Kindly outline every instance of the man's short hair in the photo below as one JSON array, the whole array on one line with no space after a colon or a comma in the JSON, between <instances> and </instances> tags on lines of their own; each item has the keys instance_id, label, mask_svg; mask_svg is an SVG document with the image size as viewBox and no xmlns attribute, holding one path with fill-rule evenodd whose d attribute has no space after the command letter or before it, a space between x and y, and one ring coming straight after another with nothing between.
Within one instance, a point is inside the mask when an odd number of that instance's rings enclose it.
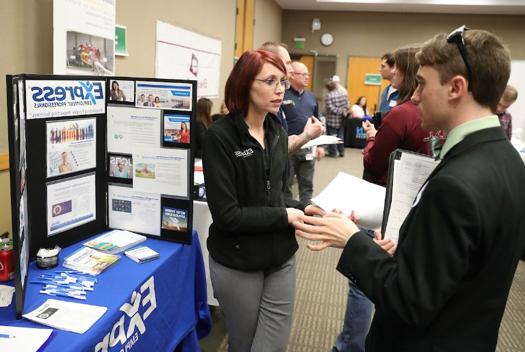
<instances>
[{"instance_id":1,"label":"man's short hair","mask_svg":"<svg viewBox=\"0 0 525 352\"><path fill-rule=\"evenodd\" d=\"M282 47L287 50L288 48L288 46L284 43L270 41L266 41L268 42L263 43L259 49L269 51L278 54L278 48L281 47Z\"/></svg>"},{"instance_id":2,"label":"man's short hair","mask_svg":"<svg viewBox=\"0 0 525 352\"><path fill-rule=\"evenodd\" d=\"M393 54L391 53L386 53L382 56L381 60L385 60L389 67L390 65L390 67L394 66L395 62L395 59Z\"/></svg>"},{"instance_id":3,"label":"man's short hair","mask_svg":"<svg viewBox=\"0 0 525 352\"><path fill-rule=\"evenodd\" d=\"M438 71L442 85L458 74L468 79L469 88L475 101L480 105L488 107L494 112L506 86L510 75L510 65L511 61L509 51L498 37L491 33L483 30L466 30L464 34L465 46L472 75L469 80L466 66L458 48L455 43L448 43L446 34L442 33L425 42L421 50L416 56L420 66L430 66Z\"/></svg>"},{"instance_id":4,"label":"man's short hair","mask_svg":"<svg viewBox=\"0 0 525 352\"><path fill-rule=\"evenodd\" d=\"M327 82L325 86L328 91L332 91L336 89L337 87L337 83L336 85L335 81L331 81Z\"/></svg>"},{"instance_id":5,"label":"man's short hair","mask_svg":"<svg viewBox=\"0 0 525 352\"><path fill-rule=\"evenodd\" d=\"M510 85L507 85L501 98L502 99L507 102L514 102L516 101L518 97L518 94L517 89Z\"/></svg>"}]
</instances>

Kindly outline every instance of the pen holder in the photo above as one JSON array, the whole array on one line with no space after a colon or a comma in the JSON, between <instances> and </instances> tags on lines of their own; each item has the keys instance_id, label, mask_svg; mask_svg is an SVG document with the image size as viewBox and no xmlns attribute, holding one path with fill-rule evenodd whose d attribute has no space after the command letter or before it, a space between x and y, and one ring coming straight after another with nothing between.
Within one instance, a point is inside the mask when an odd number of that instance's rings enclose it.
<instances>
[{"instance_id":1,"label":"pen holder","mask_svg":"<svg viewBox=\"0 0 525 352\"><path fill-rule=\"evenodd\" d=\"M53 255L45 255L47 254L41 255L37 255L37 258L36 263L38 268L45 269L53 268L57 266L58 264L58 253L57 253Z\"/></svg>"}]
</instances>

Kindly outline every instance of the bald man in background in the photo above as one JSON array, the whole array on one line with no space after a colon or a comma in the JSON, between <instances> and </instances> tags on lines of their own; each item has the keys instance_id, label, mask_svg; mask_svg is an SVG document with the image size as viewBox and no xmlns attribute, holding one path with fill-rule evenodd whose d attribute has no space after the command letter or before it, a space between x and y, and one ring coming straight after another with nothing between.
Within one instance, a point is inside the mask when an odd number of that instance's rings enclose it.
<instances>
[{"instance_id":1,"label":"bald man in background","mask_svg":"<svg viewBox=\"0 0 525 352\"><path fill-rule=\"evenodd\" d=\"M305 90L308 85L310 75L306 66L302 62L295 61L291 63L292 68L292 72L290 76L290 88L285 91L283 102L282 109L286 117L288 128L288 135L300 135L309 123L316 124L319 120L319 110L316 97L310 92ZM285 192L285 198L293 199L291 188L293 182L294 176L297 176L299 191L299 201L306 204L310 203L313 192L313 179L315 164L315 159L324 156L324 149L321 147L300 149L290 157L290 171L287 190Z\"/></svg>"}]
</instances>

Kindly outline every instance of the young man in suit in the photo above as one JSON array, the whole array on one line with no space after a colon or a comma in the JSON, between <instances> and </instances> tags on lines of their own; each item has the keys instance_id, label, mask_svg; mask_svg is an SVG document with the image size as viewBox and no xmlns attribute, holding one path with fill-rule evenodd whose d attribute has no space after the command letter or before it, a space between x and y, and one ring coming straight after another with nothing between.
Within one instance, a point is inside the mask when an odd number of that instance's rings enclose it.
<instances>
[{"instance_id":1,"label":"young man in suit","mask_svg":"<svg viewBox=\"0 0 525 352\"><path fill-rule=\"evenodd\" d=\"M438 157L442 160L421 188L401 229L397 249L393 257L375 244L346 217L335 213L326 214L322 217L304 216L295 223L297 235L318 242L307 245L313 250L335 247L344 248L337 269L352 280L375 303L376 311L367 340L366 352L389 351L415 352L460 351L493 352L496 348L499 327L519 257L525 243L525 217L525 190L522 186L525 175L525 165L506 137L495 114L497 105L510 76L510 54L498 38L489 32L461 27L448 36L441 34L426 42L416 57L419 63L418 86L412 98L422 113L423 127L429 130L443 130L449 133Z\"/></svg>"}]
</instances>

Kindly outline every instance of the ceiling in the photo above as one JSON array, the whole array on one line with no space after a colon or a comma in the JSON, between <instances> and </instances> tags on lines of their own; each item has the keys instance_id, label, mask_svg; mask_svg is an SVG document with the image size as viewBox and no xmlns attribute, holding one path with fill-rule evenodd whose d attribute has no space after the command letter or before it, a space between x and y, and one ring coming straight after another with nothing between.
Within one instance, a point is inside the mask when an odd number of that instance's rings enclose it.
<instances>
[{"instance_id":1,"label":"ceiling","mask_svg":"<svg viewBox=\"0 0 525 352\"><path fill-rule=\"evenodd\" d=\"M275 0L280 7L285 10L303 10L326 11L355 11L378 12L395 12L438 13L461 14L490 14L521 15L525 14L525 0Z\"/></svg>"}]
</instances>

